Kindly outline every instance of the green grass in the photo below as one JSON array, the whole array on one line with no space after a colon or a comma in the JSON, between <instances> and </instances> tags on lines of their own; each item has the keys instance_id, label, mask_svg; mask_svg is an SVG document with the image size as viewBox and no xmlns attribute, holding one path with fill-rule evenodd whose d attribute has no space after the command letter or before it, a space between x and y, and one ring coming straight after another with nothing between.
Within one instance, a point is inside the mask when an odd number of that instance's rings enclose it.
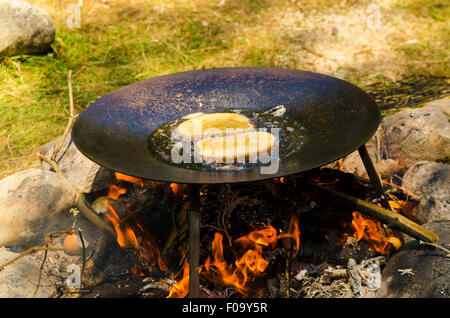
<instances>
[{"instance_id":1,"label":"green grass","mask_svg":"<svg viewBox=\"0 0 450 318\"><path fill-rule=\"evenodd\" d=\"M445 21L450 14L450 7L448 1L442 0L416 0L414 1L404 0L399 1L399 5L405 9L413 13L414 15L422 17L430 17L437 21Z\"/></svg>"},{"instance_id":2,"label":"green grass","mask_svg":"<svg viewBox=\"0 0 450 318\"><path fill-rule=\"evenodd\" d=\"M81 29L68 29L65 23L67 2L51 0L36 0L32 2L47 10L55 21L57 32L52 52L47 55L6 57L1 60L0 73L0 178L18 170L37 165L36 153L41 145L62 134L68 119L68 100L67 77L69 70L77 71L83 66L87 67L73 81L73 93L76 112L80 112L93 101L123 86L154 76L195 69L232 66L272 66L309 69L295 54L297 50L289 40L277 33L277 29L271 27L272 17L287 8L307 13L313 10L344 11L353 6L366 5L364 1L335 2L330 0L302 1L250 0L226 0L221 6L219 0L163 1L118 0L105 7L98 1L85 0L82 6ZM414 63L427 59L432 59L437 71L450 74L445 62L445 44L435 44L444 41L448 33L448 6L440 6L438 1L402 1L395 9L407 11L422 17L427 24L427 30L432 32L433 39L427 40L425 32L423 42L397 48L412 58L412 72L417 71ZM359 85L364 82L356 76L347 79ZM423 5L427 8L424 14L420 9Z\"/></svg>"}]
</instances>

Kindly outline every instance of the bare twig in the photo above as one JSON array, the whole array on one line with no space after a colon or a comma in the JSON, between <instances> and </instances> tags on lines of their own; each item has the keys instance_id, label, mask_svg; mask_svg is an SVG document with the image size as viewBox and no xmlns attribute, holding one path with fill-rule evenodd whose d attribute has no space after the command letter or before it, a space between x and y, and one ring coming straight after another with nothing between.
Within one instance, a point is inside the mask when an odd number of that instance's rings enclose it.
<instances>
[{"instance_id":1,"label":"bare twig","mask_svg":"<svg viewBox=\"0 0 450 318\"><path fill-rule=\"evenodd\" d=\"M401 186L399 186L387 181L383 181L383 183L401 191L406 195L412 199L417 200L415 201L420 201L422 198L419 196L411 192L405 188Z\"/></svg>"},{"instance_id":2,"label":"bare twig","mask_svg":"<svg viewBox=\"0 0 450 318\"><path fill-rule=\"evenodd\" d=\"M56 173L63 177L67 180L63 174L61 170L55 161L52 160L48 158L43 154L39 153L38 155L40 159L44 161L50 165L51 167L55 172Z\"/></svg>"},{"instance_id":3,"label":"bare twig","mask_svg":"<svg viewBox=\"0 0 450 318\"><path fill-rule=\"evenodd\" d=\"M325 59L329 59L328 57L324 56L324 55L317 52L301 44L301 48L310 53L319 57L321 57Z\"/></svg>"},{"instance_id":4,"label":"bare twig","mask_svg":"<svg viewBox=\"0 0 450 318\"><path fill-rule=\"evenodd\" d=\"M67 179L64 175L59 167L56 162L48 158L43 154L38 154L39 158L48 163L53 169L56 173L60 175L66 182L69 185L73 188L76 193L75 197L74 202L81 213L90 221L100 229L109 233L115 236L115 232L113 228L109 225L102 219L98 215L92 208L80 191L73 186Z\"/></svg>"},{"instance_id":5,"label":"bare twig","mask_svg":"<svg viewBox=\"0 0 450 318\"><path fill-rule=\"evenodd\" d=\"M25 251L21 253L12 259L2 264L0 264L0 270L1 270L5 267L15 262L19 259L29 254L35 253L35 252L43 250L56 251L60 251L64 249L60 248L55 248L43 246L34 246L36 247L32 247Z\"/></svg>"},{"instance_id":6,"label":"bare twig","mask_svg":"<svg viewBox=\"0 0 450 318\"><path fill-rule=\"evenodd\" d=\"M42 272L45 262L47 258L49 243L47 239L46 241L46 248L44 251L44 256L42 261L40 265L39 271L38 278L36 285L36 286L32 295L31 298L33 298L35 297L40 286L41 276L42 276Z\"/></svg>"},{"instance_id":7,"label":"bare twig","mask_svg":"<svg viewBox=\"0 0 450 318\"><path fill-rule=\"evenodd\" d=\"M9 142L11 134L8 134L6 144L12 158L13 159L15 159L15 157L13 153Z\"/></svg>"},{"instance_id":8,"label":"bare twig","mask_svg":"<svg viewBox=\"0 0 450 318\"><path fill-rule=\"evenodd\" d=\"M52 232L46 235L46 246L45 244L46 249L44 251L44 256L39 269L38 280L36 284L36 288L30 298L34 298L36 295L40 286L41 277L42 275L42 271L46 261L48 252L49 245L50 245L52 241L54 236L61 234L62 234L66 235L74 233L73 232L72 228L68 230L60 230Z\"/></svg>"},{"instance_id":9,"label":"bare twig","mask_svg":"<svg viewBox=\"0 0 450 318\"><path fill-rule=\"evenodd\" d=\"M58 248L53 248L48 246L51 242L53 237L58 234L69 234L73 233L73 232L72 228L68 230L60 230L52 232L46 235L46 245L44 246L38 246L32 247L25 251L21 253L12 259L0 265L0 270L1 270L5 267L13 263L19 259L29 254L39 251L43 250L50 251L60 251L64 249Z\"/></svg>"},{"instance_id":10,"label":"bare twig","mask_svg":"<svg viewBox=\"0 0 450 318\"><path fill-rule=\"evenodd\" d=\"M86 262L85 247L85 243L82 234L82 233L80 230L78 231L79 235L82 245L82 262L81 275L82 277L85 267Z\"/></svg>"},{"instance_id":11,"label":"bare twig","mask_svg":"<svg viewBox=\"0 0 450 318\"><path fill-rule=\"evenodd\" d=\"M427 245L432 246L436 248L440 249L446 252L447 254L446 258L447 257L450 257L450 250L438 244L433 242L433 243L421 241L419 241L419 244L423 245Z\"/></svg>"},{"instance_id":12,"label":"bare twig","mask_svg":"<svg viewBox=\"0 0 450 318\"><path fill-rule=\"evenodd\" d=\"M67 136L72 126L74 118L75 118L74 111L73 93L72 86L72 70L69 70L67 81L68 81L69 99L69 120L67 124L60 142L58 146L54 148L53 152L51 156L51 160L55 160L56 156L62 147ZM74 77L77 75L87 67L83 66L80 70L75 73Z\"/></svg>"}]
</instances>

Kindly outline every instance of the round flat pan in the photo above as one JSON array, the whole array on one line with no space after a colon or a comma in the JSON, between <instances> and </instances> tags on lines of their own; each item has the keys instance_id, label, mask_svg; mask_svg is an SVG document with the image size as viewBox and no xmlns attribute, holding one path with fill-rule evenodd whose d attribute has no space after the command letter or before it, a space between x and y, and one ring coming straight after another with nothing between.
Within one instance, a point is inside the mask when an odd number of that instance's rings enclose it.
<instances>
[{"instance_id":1,"label":"round flat pan","mask_svg":"<svg viewBox=\"0 0 450 318\"><path fill-rule=\"evenodd\" d=\"M320 74L296 70L276 68L253 68L242 67L199 70L172 74L149 79L121 88L95 102L80 114L73 127L73 140L80 151L91 160L107 168L129 175L147 179L180 183L194 183L203 184L249 182L294 174L330 163L352 152L369 140L380 124L380 112L374 100L361 89L347 82ZM149 149L148 137L158 127L167 122L188 114L198 112L207 112L212 109L246 109L267 110L279 105L285 105L287 116L291 116L306 128L307 138L303 147L291 156L280 161L278 171L273 174L262 174L259 168L237 171L204 171L181 168L164 162L153 157Z\"/></svg>"}]
</instances>

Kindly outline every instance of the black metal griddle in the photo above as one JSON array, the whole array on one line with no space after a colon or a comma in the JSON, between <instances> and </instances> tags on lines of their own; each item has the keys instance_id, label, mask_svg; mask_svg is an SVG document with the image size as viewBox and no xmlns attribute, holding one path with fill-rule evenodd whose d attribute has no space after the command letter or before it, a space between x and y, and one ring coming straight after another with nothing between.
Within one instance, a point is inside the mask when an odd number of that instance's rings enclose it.
<instances>
[{"instance_id":1,"label":"black metal griddle","mask_svg":"<svg viewBox=\"0 0 450 318\"><path fill-rule=\"evenodd\" d=\"M275 68L223 68L191 71L167 75L149 79L124 87L98 100L88 107L78 118L73 129L74 142L81 152L96 163L113 170L134 176L148 179L180 183L201 184L247 182L288 175L315 168L336 160L354 151L368 140L375 132L380 122L380 114L376 104L370 96L354 85L332 77L304 71ZM288 115L300 122L307 130L307 139L301 150L280 163L278 173L269 176L260 174L258 169L242 171L238 173L190 170L171 165L155 158L149 150L148 137L158 127L167 122L188 114L198 112L206 112L212 108L222 110L237 108L246 109L267 110L279 105L285 105Z\"/></svg>"},{"instance_id":2,"label":"black metal griddle","mask_svg":"<svg viewBox=\"0 0 450 318\"><path fill-rule=\"evenodd\" d=\"M248 182L295 174L330 163L358 149L375 189L382 199L383 207L389 208L379 179L364 145L377 130L381 119L379 110L373 99L361 89L343 80L315 73L289 69L271 68L241 67L198 70L167 75L149 79L121 88L91 104L76 120L72 133L74 142L80 151L91 160L107 168L129 175L152 180L191 184L191 210L189 220L190 242L190 297L198 296L199 275L196 269L199 265L199 243L200 221L198 184ZM307 139L300 150L279 163L279 170L274 174L261 174L259 169L236 171L206 171L185 169L159 160L152 155L148 140L150 134L157 128L167 122L191 113L206 112L210 110L244 109L267 110L279 105L285 106L287 114L302 124L306 129Z\"/></svg>"}]
</instances>

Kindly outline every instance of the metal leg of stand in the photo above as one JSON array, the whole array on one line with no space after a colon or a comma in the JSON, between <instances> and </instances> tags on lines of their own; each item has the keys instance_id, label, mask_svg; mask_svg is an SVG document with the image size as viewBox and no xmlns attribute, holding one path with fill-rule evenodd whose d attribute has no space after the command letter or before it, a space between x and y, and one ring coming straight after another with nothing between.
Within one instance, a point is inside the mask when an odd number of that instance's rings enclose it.
<instances>
[{"instance_id":1,"label":"metal leg of stand","mask_svg":"<svg viewBox=\"0 0 450 318\"><path fill-rule=\"evenodd\" d=\"M200 235L200 202L199 185L191 185L190 197L189 226L189 298L195 298L199 297L199 274L198 270L199 264Z\"/></svg>"},{"instance_id":2,"label":"metal leg of stand","mask_svg":"<svg viewBox=\"0 0 450 318\"><path fill-rule=\"evenodd\" d=\"M365 144L358 148L358 151L362 160L369 177L374 188L377 194L381 200L381 204L385 209L392 210L388 202L381 183L380 179L367 150Z\"/></svg>"}]
</instances>

